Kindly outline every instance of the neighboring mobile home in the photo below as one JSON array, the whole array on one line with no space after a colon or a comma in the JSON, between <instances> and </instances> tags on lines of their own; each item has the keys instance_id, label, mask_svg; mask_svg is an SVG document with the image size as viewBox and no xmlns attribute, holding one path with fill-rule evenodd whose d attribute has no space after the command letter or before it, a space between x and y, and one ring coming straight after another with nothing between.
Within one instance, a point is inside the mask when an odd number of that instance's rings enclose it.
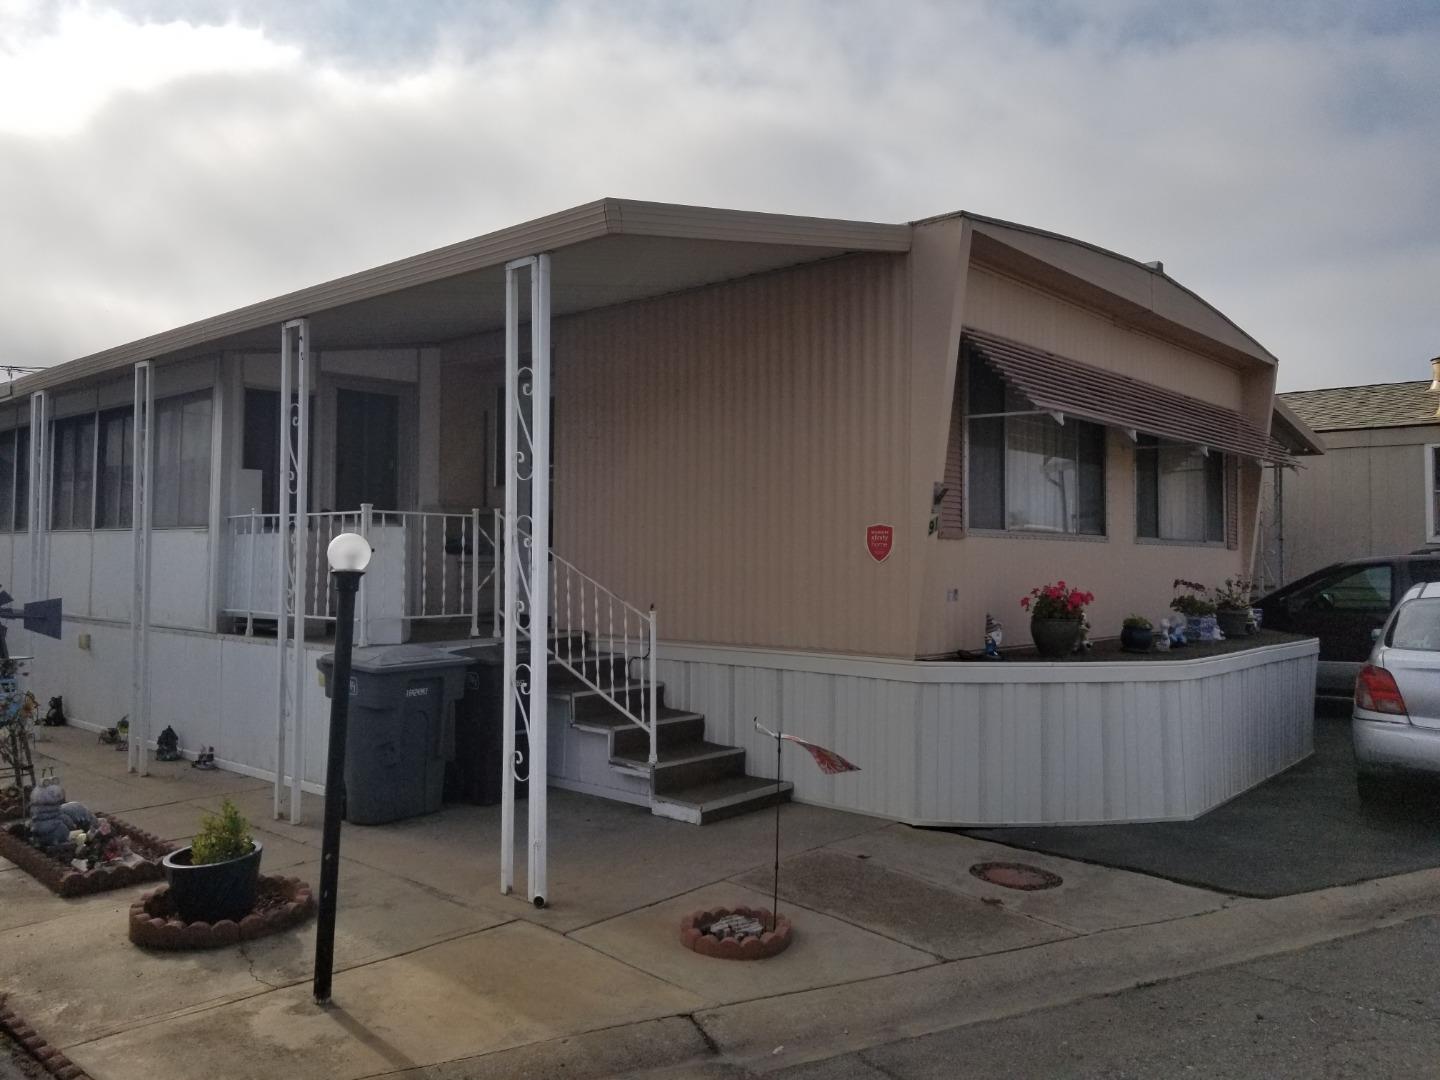
<instances>
[{"instance_id":1,"label":"neighboring mobile home","mask_svg":"<svg viewBox=\"0 0 1440 1080\"><path fill-rule=\"evenodd\" d=\"M1431 392L1431 381L1408 381L1292 392L1278 395L1276 401L1314 431L1326 452L1299 469L1277 472L1267 488L1264 505L1272 508L1263 539L1267 560L1276 570L1275 587L1345 559L1412 552L1426 545L1440 544L1440 471L1436 467L1440 446L1439 394Z\"/></svg>"},{"instance_id":2,"label":"neighboring mobile home","mask_svg":"<svg viewBox=\"0 0 1440 1080\"><path fill-rule=\"evenodd\" d=\"M515 462L505 452L506 263L548 252L553 409L551 622L648 661L647 627L656 625L667 704L704 715L705 738L749 750L751 770L774 776L752 716L834 744L866 770L840 779L796 773L797 797L918 822L1098 821L1193 817L1305 753L1266 735L1265 725L1307 725L1314 650L1292 648L1204 672L1237 680L1223 710L1185 689L1201 670L1137 664L1062 686L1054 664L977 664L933 659L982 646L987 612L1005 623L1007 645L1029 638L1019 600L1031 587L1061 578L1094 592L1093 634L1113 637L1129 612L1163 615L1174 577L1211 582L1247 573L1254 557L1262 464L1288 456L1270 436L1276 357L1161 269L1052 233L962 212L904 225L804 218L607 199L143 339L17 380L0 415L0 569L19 598L64 597L64 641L30 640L37 690L63 694L79 722L107 726L131 709L132 661L149 677L148 731L173 724L186 746L213 745L221 762L264 776L276 771L276 592L293 508L308 508L300 562L311 674L333 611L323 572L324 541L341 529L363 527L375 545L358 631L370 642L492 634L496 521ZM547 741L551 783L645 803L653 797L643 753L629 773L562 722ZM134 485L144 469L131 450L136 385L154 398L153 529L133 519ZM306 723L295 780L322 780L324 698L313 676L303 681ZM310 365L282 387L282 339ZM1221 768L1222 726L1250 725L1225 745L1247 759ZM145 592L144 548L150 549L149 626L131 626ZM1018 745L1030 756L1022 767L996 756ZM1205 737L1183 735L1205 708Z\"/></svg>"}]
</instances>

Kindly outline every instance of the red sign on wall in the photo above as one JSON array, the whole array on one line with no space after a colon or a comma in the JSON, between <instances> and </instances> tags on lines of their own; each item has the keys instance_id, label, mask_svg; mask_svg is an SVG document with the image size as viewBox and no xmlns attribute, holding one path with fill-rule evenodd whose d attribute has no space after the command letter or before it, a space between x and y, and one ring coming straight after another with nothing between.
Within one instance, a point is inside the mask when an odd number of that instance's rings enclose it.
<instances>
[{"instance_id":1,"label":"red sign on wall","mask_svg":"<svg viewBox=\"0 0 1440 1080\"><path fill-rule=\"evenodd\" d=\"M894 530L892 526L887 524L873 524L866 527L866 535L867 548L872 558L878 562L883 562L890 554L893 546Z\"/></svg>"}]
</instances>

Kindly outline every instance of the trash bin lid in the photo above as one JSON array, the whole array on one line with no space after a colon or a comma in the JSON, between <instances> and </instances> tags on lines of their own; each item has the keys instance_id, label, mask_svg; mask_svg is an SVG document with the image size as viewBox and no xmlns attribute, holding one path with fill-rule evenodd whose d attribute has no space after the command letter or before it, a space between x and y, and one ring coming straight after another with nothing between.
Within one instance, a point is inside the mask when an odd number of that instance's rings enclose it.
<instances>
[{"instance_id":1,"label":"trash bin lid","mask_svg":"<svg viewBox=\"0 0 1440 1080\"><path fill-rule=\"evenodd\" d=\"M470 665L471 661L467 658L448 651L420 644L401 644L355 648L352 653L352 670L369 673L397 673L408 670L459 667ZM318 662L321 669L328 671L333 668L334 658L333 653L326 653Z\"/></svg>"}]
</instances>

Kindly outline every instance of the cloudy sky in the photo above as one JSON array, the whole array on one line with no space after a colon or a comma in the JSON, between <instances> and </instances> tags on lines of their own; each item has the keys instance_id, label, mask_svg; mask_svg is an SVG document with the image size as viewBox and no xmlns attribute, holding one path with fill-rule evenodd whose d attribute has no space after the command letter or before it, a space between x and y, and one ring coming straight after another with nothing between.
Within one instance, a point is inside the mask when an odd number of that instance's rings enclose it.
<instances>
[{"instance_id":1,"label":"cloudy sky","mask_svg":"<svg viewBox=\"0 0 1440 1080\"><path fill-rule=\"evenodd\" d=\"M1424 377L1440 337L1440 2L1112 0L810 0L631 0L513 3L454 0L89 0L0 0L0 363L54 363L239 305L606 195L897 222L962 208L1062 231L1141 259L1163 258L1169 272L1227 312L1282 359L1282 389Z\"/></svg>"}]
</instances>

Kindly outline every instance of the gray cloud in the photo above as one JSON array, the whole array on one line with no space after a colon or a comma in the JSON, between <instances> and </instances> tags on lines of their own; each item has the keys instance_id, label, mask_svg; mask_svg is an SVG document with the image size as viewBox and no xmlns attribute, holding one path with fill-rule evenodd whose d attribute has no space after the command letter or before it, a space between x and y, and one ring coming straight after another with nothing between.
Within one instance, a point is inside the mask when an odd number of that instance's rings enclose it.
<instances>
[{"instance_id":1,"label":"gray cloud","mask_svg":"<svg viewBox=\"0 0 1440 1080\"><path fill-rule=\"evenodd\" d=\"M1055 229L1145 259L1156 257L1282 357L1282 386L1296 387L1417 377L1440 347L1434 296L1440 277L1440 75L1434 71L1440 25L1423 6L1253 5L1090 4L812 3L724 4L203 4L140 0L84 10L124 16L111 38L136 50L75 72L103 89L79 121L36 132L21 113L45 101L0 103L0 201L7 258L0 261L0 347L10 363L51 363L254 300L607 194L896 221L962 207ZM53 6L0 0L0 68L74 29ZM213 53L159 81L129 78L147 58L136 26L178 22L175 41L208 29ZM247 62L226 63L228 34Z\"/></svg>"}]
</instances>

